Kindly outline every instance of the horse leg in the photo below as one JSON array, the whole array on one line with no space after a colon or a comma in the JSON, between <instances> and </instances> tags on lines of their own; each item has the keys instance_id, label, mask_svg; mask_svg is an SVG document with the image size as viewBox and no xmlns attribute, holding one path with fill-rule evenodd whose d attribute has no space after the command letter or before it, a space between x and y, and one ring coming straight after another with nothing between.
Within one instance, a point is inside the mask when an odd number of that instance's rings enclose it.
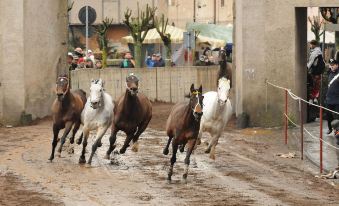
<instances>
[{"instance_id":1,"label":"horse leg","mask_svg":"<svg viewBox=\"0 0 339 206\"><path fill-rule=\"evenodd\" d=\"M104 127L102 128L98 128L97 135L96 133L97 140L95 142L92 146L92 151L89 159L87 163L90 164L91 164L93 156L95 153L98 147L101 147L102 143L101 145L101 140L108 128L109 127Z\"/></svg>"},{"instance_id":2,"label":"horse leg","mask_svg":"<svg viewBox=\"0 0 339 206\"><path fill-rule=\"evenodd\" d=\"M187 141L185 142L179 146L179 150L182 154L184 151L185 147L187 143Z\"/></svg>"},{"instance_id":3,"label":"horse leg","mask_svg":"<svg viewBox=\"0 0 339 206\"><path fill-rule=\"evenodd\" d=\"M163 148L163 153L164 155L168 155L169 151L169 146L172 140L173 136L169 136L168 141L164 149Z\"/></svg>"},{"instance_id":4,"label":"horse leg","mask_svg":"<svg viewBox=\"0 0 339 206\"><path fill-rule=\"evenodd\" d=\"M67 135L68 135L73 125L73 122L69 121L67 123L66 121L65 128L62 138L61 136L61 138L60 145L58 151L58 156L61 157L62 148L64 143L65 143Z\"/></svg>"},{"instance_id":5,"label":"horse leg","mask_svg":"<svg viewBox=\"0 0 339 206\"><path fill-rule=\"evenodd\" d=\"M54 155L55 149L57 145L58 139L58 135L60 130L58 126L55 124L53 124L53 135L54 135L52 143L52 151L51 155L49 159L51 162L54 158Z\"/></svg>"},{"instance_id":6,"label":"horse leg","mask_svg":"<svg viewBox=\"0 0 339 206\"><path fill-rule=\"evenodd\" d=\"M89 135L89 131L88 129L84 127L83 129L83 133L82 134L84 138L83 142L83 146L82 153L79 159L79 164L83 164L86 163L85 152L86 152L87 140Z\"/></svg>"},{"instance_id":7,"label":"horse leg","mask_svg":"<svg viewBox=\"0 0 339 206\"><path fill-rule=\"evenodd\" d=\"M133 142L132 151L134 152L138 152L139 146L138 148L139 144L138 146L138 140L140 136L145 130L147 127L150 120L149 118L148 120L141 123L141 125L139 125L137 133L135 134L133 138Z\"/></svg>"},{"instance_id":8,"label":"horse leg","mask_svg":"<svg viewBox=\"0 0 339 206\"><path fill-rule=\"evenodd\" d=\"M116 135L118 131L115 127L113 128L112 129L111 135L109 139L110 143L109 149L108 149L104 158L106 159L110 159L110 155L113 150L115 149L116 145L114 145L116 140Z\"/></svg>"},{"instance_id":9,"label":"horse leg","mask_svg":"<svg viewBox=\"0 0 339 206\"><path fill-rule=\"evenodd\" d=\"M127 148L128 146L129 148L129 144L131 140L132 140L134 136L132 132L131 134L127 134L127 136L124 143L123 147L121 148L119 152L120 154L124 154Z\"/></svg>"},{"instance_id":10,"label":"horse leg","mask_svg":"<svg viewBox=\"0 0 339 206\"><path fill-rule=\"evenodd\" d=\"M214 136L210 144L211 145L210 148L210 158L214 160L215 160L215 148L218 143L218 140L221 134L218 134Z\"/></svg>"},{"instance_id":11,"label":"horse leg","mask_svg":"<svg viewBox=\"0 0 339 206\"><path fill-rule=\"evenodd\" d=\"M72 132L72 137L70 139L70 143L73 144L74 143L74 139L77 132L80 126L81 122L79 121L80 122L76 122L74 125Z\"/></svg>"},{"instance_id":12,"label":"horse leg","mask_svg":"<svg viewBox=\"0 0 339 206\"><path fill-rule=\"evenodd\" d=\"M171 164L168 172L168 179L166 179L170 182L171 182L171 178L173 173L173 168L174 164L176 161L176 155L178 148L178 144L174 143L172 143L172 157L170 161Z\"/></svg>"},{"instance_id":13,"label":"horse leg","mask_svg":"<svg viewBox=\"0 0 339 206\"><path fill-rule=\"evenodd\" d=\"M79 146L82 142L83 136L83 131L78 139L77 140L76 142Z\"/></svg>"},{"instance_id":14,"label":"horse leg","mask_svg":"<svg viewBox=\"0 0 339 206\"><path fill-rule=\"evenodd\" d=\"M186 155L184 162L185 162L185 167L184 171L183 178L186 182L188 174L188 170L190 162L190 157L191 155L197 140L195 139L192 139L188 140L188 145Z\"/></svg>"}]
</instances>

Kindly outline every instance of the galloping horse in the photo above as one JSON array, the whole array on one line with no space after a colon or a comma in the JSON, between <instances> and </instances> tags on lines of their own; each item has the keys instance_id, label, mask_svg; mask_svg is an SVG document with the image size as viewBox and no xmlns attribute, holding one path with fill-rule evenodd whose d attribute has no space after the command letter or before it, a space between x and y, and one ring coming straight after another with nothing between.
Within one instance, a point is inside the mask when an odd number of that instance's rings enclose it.
<instances>
[{"instance_id":1,"label":"galloping horse","mask_svg":"<svg viewBox=\"0 0 339 206\"><path fill-rule=\"evenodd\" d=\"M215 51L219 50L219 66L218 79L225 77L229 80L230 80L230 85L232 88L232 71L231 66L227 62L226 57L227 59L226 52L222 47L221 49L217 48L219 49L214 49Z\"/></svg>"},{"instance_id":2,"label":"galloping horse","mask_svg":"<svg viewBox=\"0 0 339 206\"><path fill-rule=\"evenodd\" d=\"M230 80L222 76L218 81L218 92L212 91L208 92L203 95L204 97L203 104L204 106L203 111L203 115L201 119L200 129L199 133L198 142L200 142L203 132L209 132L212 138L208 145L207 149L205 151L206 153L210 153L210 158L215 160L215 148L218 142L218 140L222 133L224 129L232 114L232 107L230 99L229 101Z\"/></svg>"},{"instance_id":3,"label":"galloping horse","mask_svg":"<svg viewBox=\"0 0 339 206\"><path fill-rule=\"evenodd\" d=\"M61 142L60 146L58 150L59 156L61 156L62 147L65 142L67 136L73 126L73 133L70 141L73 145L75 135L79 128L81 123L81 113L83 109L86 102L86 93L82 90L76 90L72 92L70 91L69 80L67 75L62 75L58 77L56 84L56 91L57 97L54 102L52 106L53 126L53 133L54 135L52 143L52 152L49 160L52 161L54 157L55 148L57 144L59 131L64 128L65 128L64 132L61 138Z\"/></svg>"},{"instance_id":4,"label":"galloping horse","mask_svg":"<svg viewBox=\"0 0 339 206\"><path fill-rule=\"evenodd\" d=\"M111 153L115 147L116 136L117 132L121 130L125 132L127 136L123 145L119 152L122 154L124 154L132 139L133 143L132 151L137 152L138 150L138 141L137 143L139 137L147 127L152 117L152 107L151 103L146 96L138 92L138 84L139 80L134 74L130 74L130 75L126 77L126 92L118 100L114 109L114 118L111 130L110 142L110 146L106 154L105 158L108 159Z\"/></svg>"},{"instance_id":5,"label":"galloping horse","mask_svg":"<svg viewBox=\"0 0 339 206\"><path fill-rule=\"evenodd\" d=\"M203 102L202 89L201 85L198 90L194 88L194 84L192 84L190 89L190 93L187 97L191 98L189 102L181 102L174 105L170 114L167 121L166 128L167 134L169 138L167 144L163 150L163 154L166 155L169 153L169 146L172 140L172 157L170 161L171 165L168 174L168 181L171 181L171 177L173 173L173 167L176 160L176 155L179 145L181 145L183 149L188 142L188 146L185 161L185 170L182 178L186 181L188 173L188 169L190 162L190 156L192 152L196 142L199 131L200 124L200 120L203 113L202 111L203 107L202 100Z\"/></svg>"},{"instance_id":6,"label":"galloping horse","mask_svg":"<svg viewBox=\"0 0 339 206\"><path fill-rule=\"evenodd\" d=\"M88 136L90 131L95 130L97 131L96 136L96 140L92 147L92 151L89 159L88 160L88 164L91 164L92 158L98 147L102 146L101 140L103 136L107 130L111 125L113 120L113 112L114 106L112 98L109 94L104 91L103 86L103 82L100 78L99 80L92 80L91 83L89 100L86 104L84 109L81 115L81 120L83 124L83 133L77 142L79 145L84 136L82 153L79 159L79 164L86 163L85 153L86 149Z\"/></svg>"}]
</instances>

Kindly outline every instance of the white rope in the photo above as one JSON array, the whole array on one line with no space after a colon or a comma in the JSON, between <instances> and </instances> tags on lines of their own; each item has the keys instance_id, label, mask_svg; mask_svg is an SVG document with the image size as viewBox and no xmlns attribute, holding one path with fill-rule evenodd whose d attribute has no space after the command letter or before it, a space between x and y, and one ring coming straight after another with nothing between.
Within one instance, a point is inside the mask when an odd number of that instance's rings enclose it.
<instances>
[{"instance_id":1,"label":"white rope","mask_svg":"<svg viewBox=\"0 0 339 206\"><path fill-rule=\"evenodd\" d=\"M313 135L305 128L303 128L305 132L309 134L311 137L312 138L316 140L321 140L322 142L330 147L332 147L334 149L339 150L339 148L334 146L331 144L322 139L319 138ZM284 115L288 120L288 121L292 123L295 127L300 128L300 125L298 125L291 120L288 116L288 115L284 113Z\"/></svg>"},{"instance_id":2,"label":"white rope","mask_svg":"<svg viewBox=\"0 0 339 206\"><path fill-rule=\"evenodd\" d=\"M322 106L317 105L309 102L306 100L305 100L291 92L291 89L286 89L288 88L281 87L272 83L267 80L266 79L266 84L268 84L272 86L277 88L282 89L288 92L288 93L291 97L292 98L295 100L300 100L306 103L316 107L321 108L328 111L339 115L339 113L335 111L329 109Z\"/></svg>"}]
</instances>

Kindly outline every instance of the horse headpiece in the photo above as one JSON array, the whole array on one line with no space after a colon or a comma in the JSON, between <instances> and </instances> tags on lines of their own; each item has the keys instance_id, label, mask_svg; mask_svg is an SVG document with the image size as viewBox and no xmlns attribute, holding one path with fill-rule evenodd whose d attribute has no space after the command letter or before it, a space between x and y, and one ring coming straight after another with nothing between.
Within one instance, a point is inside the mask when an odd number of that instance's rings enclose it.
<instances>
[{"instance_id":1,"label":"horse headpiece","mask_svg":"<svg viewBox=\"0 0 339 206\"><path fill-rule=\"evenodd\" d=\"M130 74L126 77L126 87L129 92L132 96L136 95L138 93L139 85L138 86L139 81L138 77L132 73Z\"/></svg>"}]
</instances>

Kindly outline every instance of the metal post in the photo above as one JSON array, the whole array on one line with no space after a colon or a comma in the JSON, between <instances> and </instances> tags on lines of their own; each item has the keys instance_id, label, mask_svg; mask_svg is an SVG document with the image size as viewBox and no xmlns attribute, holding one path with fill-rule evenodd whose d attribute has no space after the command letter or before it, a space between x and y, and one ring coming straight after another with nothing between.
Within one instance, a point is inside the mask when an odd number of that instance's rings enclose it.
<instances>
[{"instance_id":1,"label":"metal post","mask_svg":"<svg viewBox=\"0 0 339 206\"><path fill-rule=\"evenodd\" d=\"M216 24L216 0L214 0L214 24Z\"/></svg>"},{"instance_id":2,"label":"metal post","mask_svg":"<svg viewBox=\"0 0 339 206\"><path fill-rule=\"evenodd\" d=\"M196 0L194 0L193 3L193 22L196 22Z\"/></svg>"},{"instance_id":3,"label":"metal post","mask_svg":"<svg viewBox=\"0 0 339 206\"><path fill-rule=\"evenodd\" d=\"M287 137L288 121L287 115L288 111L288 93L286 89L285 92L285 144L287 144Z\"/></svg>"},{"instance_id":4,"label":"metal post","mask_svg":"<svg viewBox=\"0 0 339 206\"><path fill-rule=\"evenodd\" d=\"M320 106L320 173L324 172L323 171L323 141L322 143L323 137L323 110Z\"/></svg>"},{"instance_id":5,"label":"metal post","mask_svg":"<svg viewBox=\"0 0 339 206\"><path fill-rule=\"evenodd\" d=\"M88 7L86 4L86 49L85 53L87 56L88 46Z\"/></svg>"},{"instance_id":6,"label":"metal post","mask_svg":"<svg viewBox=\"0 0 339 206\"><path fill-rule=\"evenodd\" d=\"M303 160L303 156L304 144L304 134L303 129L304 131L303 116L303 101L300 101L299 99L300 118L300 124L301 140L301 160Z\"/></svg>"}]
</instances>

